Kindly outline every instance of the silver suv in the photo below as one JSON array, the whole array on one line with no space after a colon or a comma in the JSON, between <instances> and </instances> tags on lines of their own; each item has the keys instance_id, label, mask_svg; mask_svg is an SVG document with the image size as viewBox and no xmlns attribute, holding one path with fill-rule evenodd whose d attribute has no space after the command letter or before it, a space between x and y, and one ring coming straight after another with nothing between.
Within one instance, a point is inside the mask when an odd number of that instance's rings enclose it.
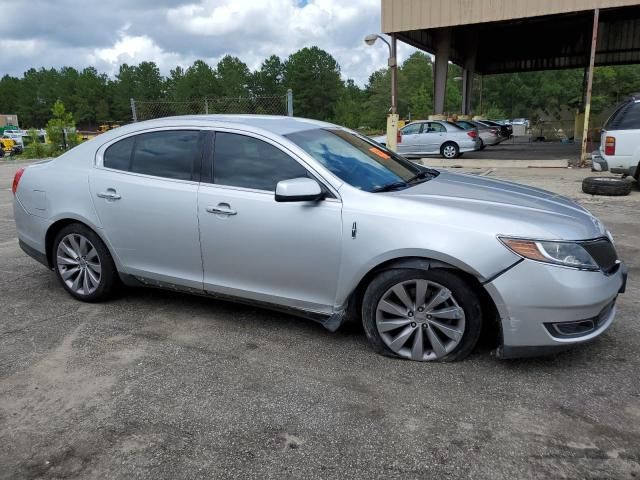
<instances>
[{"instance_id":1,"label":"silver suv","mask_svg":"<svg viewBox=\"0 0 640 480\"><path fill-rule=\"evenodd\" d=\"M372 347L382 354L420 361L461 359L470 353L484 328L497 331L497 355L507 357L544 353L596 338L613 323L616 295L624 289L626 276L605 226L581 206L549 192L477 176L457 174L417 166L355 132L329 123L285 117L249 116L193 116L162 119L132 124L100 135L57 158L19 169L13 183L15 220L22 249L54 271L62 286L76 299L92 302L107 299L117 283L164 288L257 304L311 318L334 331L347 320L361 321Z\"/></svg>"}]
</instances>

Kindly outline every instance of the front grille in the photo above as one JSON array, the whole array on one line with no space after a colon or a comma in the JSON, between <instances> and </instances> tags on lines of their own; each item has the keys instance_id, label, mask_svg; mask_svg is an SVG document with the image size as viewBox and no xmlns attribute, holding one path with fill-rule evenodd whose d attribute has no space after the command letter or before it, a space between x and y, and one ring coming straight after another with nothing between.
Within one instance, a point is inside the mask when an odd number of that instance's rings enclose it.
<instances>
[{"instance_id":1,"label":"front grille","mask_svg":"<svg viewBox=\"0 0 640 480\"><path fill-rule=\"evenodd\" d=\"M606 273L612 273L618 265L618 257L614 247L610 240L607 238L603 238L599 239L580 243L594 260L601 269Z\"/></svg>"}]
</instances>

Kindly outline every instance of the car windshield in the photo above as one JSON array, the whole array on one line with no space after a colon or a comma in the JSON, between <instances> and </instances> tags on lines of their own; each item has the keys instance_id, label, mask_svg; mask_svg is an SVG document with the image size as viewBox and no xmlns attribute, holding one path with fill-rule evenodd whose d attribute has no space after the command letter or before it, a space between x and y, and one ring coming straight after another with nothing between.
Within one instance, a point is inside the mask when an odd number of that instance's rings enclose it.
<instances>
[{"instance_id":1,"label":"car windshield","mask_svg":"<svg viewBox=\"0 0 640 480\"><path fill-rule=\"evenodd\" d=\"M360 135L340 129L313 129L289 134L285 136L305 151L343 181L359 189L370 192L406 188L410 186L415 180L427 180L438 174L436 171L421 168L409 161L380 145Z\"/></svg>"}]
</instances>

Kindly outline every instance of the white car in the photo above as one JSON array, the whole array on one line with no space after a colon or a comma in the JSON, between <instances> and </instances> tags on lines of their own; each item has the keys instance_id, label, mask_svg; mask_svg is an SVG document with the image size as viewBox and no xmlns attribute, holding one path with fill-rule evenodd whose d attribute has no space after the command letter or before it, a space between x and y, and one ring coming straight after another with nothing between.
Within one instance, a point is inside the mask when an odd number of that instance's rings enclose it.
<instances>
[{"instance_id":1,"label":"white car","mask_svg":"<svg viewBox=\"0 0 640 480\"><path fill-rule=\"evenodd\" d=\"M608 170L613 173L617 173L634 177L637 181L640 177L640 93L632 96L616 109L612 116L608 119L602 131L600 151L599 152L602 159L598 161L602 170Z\"/></svg>"}]
</instances>

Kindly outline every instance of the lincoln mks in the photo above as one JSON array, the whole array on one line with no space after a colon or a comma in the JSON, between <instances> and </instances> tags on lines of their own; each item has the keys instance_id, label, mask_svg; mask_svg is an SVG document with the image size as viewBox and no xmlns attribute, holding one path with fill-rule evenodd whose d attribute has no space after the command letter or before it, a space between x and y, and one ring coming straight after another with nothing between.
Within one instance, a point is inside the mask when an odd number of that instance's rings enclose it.
<instances>
[{"instance_id":1,"label":"lincoln mks","mask_svg":"<svg viewBox=\"0 0 640 480\"><path fill-rule=\"evenodd\" d=\"M347 321L361 321L372 348L381 354L419 361L449 361L465 358L474 348L482 331L494 332L497 356L504 358L546 353L594 339L610 327L616 313L616 296L625 290L626 274L609 233L600 220L571 200L542 190L497 180L422 167L351 130L323 122L288 117L207 115L158 119L124 126L101 135L56 158L19 169L13 181L15 219L21 248L54 272L63 288L79 301L105 301L118 285L164 288L255 304L316 320L332 331Z\"/></svg>"}]
</instances>

